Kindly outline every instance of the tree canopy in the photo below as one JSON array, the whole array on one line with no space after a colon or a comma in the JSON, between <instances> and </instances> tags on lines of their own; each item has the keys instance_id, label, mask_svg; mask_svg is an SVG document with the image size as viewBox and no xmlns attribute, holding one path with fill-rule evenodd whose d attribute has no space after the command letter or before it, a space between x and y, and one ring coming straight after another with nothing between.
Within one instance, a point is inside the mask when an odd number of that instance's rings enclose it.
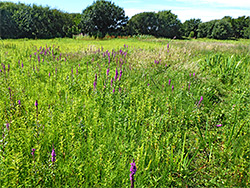
<instances>
[{"instance_id":1,"label":"tree canopy","mask_svg":"<svg viewBox=\"0 0 250 188\"><path fill-rule=\"evenodd\" d=\"M83 10L82 15L80 26L84 34L88 34L92 36L99 37L103 38L106 34L115 35L122 35L125 31L125 27L129 18L125 15L125 11L121 8L117 6L113 3L109 1L102 0L98 0L95 2L90 6Z\"/></svg>"}]
</instances>

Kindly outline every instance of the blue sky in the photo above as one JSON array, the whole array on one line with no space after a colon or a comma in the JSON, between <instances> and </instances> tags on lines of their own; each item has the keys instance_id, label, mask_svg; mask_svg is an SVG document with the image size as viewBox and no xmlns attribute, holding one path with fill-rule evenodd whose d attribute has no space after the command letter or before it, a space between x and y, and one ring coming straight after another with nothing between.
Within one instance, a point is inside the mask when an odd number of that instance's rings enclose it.
<instances>
[{"instance_id":1,"label":"blue sky","mask_svg":"<svg viewBox=\"0 0 250 188\"><path fill-rule=\"evenodd\" d=\"M123 8L127 16L131 17L136 14L142 12L166 10L171 10L171 12L177 15L179 19L183 22L186 20L193 18L200 18L203 22L208 21L215 19L220 19L225 16L231 16L234 18L245 15L246 16L250 16L250 0L152 0L112 0L115 4ZM47 5L51 8L56 8L66 12L73 13L81 13L83 9L92 4L94 0L38 0L34 1L30 0L7 0L15 3L20 2L27 4L34 4L46 6Z\"/></svg>"}]
</instances>

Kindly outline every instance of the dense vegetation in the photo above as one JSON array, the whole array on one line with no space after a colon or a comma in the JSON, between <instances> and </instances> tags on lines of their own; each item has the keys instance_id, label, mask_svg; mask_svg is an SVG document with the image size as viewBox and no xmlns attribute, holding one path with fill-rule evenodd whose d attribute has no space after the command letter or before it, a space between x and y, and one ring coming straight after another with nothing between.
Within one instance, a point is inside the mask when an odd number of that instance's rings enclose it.
<instances>
[{"instance_id":1,"label":"dense vegetation","mask_svg":"<svg viewBox=\"0 0 250 188\"><path fill-rule=\"evenodd\" d=\"M74 35L81 33L92 36L102 38L108 35L111 36L138 35L151 35L157 37L173 38L175 36L178 38L187 37L223 39L227 39L250 38L250 17L242 16L235 19L226 15L222 20L214 20L202 23L200 19L193 19L187 20L182 24L176 15L169 10L159 11L158 13L150 12L139 13L128 20L123 9L117 6L113 2L102 0L98 0L90 6L83 10L82 14L72 14L49 8L35 5L27 5L20 3L16 4L8 2L0 2L0 16L1 20L0 29L0 38L40 38L71 37Z\"/></svg>"},{"instance_id":2,"label":"dense vegetation","mask_svg":"<svg viewBox=\"0 0 250 188\"><path fill-rule=\"evenodd\" d=\"M195 40L184 41L148 38L130 39L96 40L54 39L50 40L3 40L0 44L0 110L0 186L5 187L129 187L130 183L129 169L132 168L135 187L248 187L250 182L250 123L249 119L250 103L250 69L249 40L223 42Z\"/></svg>"}]
</instances>

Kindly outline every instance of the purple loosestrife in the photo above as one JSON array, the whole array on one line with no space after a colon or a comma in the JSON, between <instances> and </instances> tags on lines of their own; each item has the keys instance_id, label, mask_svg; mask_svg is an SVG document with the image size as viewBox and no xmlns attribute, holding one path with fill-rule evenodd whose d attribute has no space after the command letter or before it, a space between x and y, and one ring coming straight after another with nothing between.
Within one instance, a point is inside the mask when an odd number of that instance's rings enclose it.
<instances>
[{"instance_id":1,"label":"purple loosestrife","mask_svg":"<svg viewBox=\"0 0 250 188\"><path fill-rule=\"evenodd\" d=\"M96 90L97 80L97 74L95 74L95 79L93 84L94 86L94 90Z\"/></svg>"},{"instance_id":2,"label":"purple loosestrife","mask_svg":"<svg viewBox=\"0 0 250 188\"><path fill-rule=\"evenodd\" d=\"M219 124L215 126L220 127L223 126L221 125L223 124Z\"/></svg>"},{"instance_id":3,"label":"purple loosestrife","mask_svg":"<svg viewBox=\"0 0 250 188\"><path fill-rule=\"evenodd\" d=\"M112 92L115 93L115 89L114 87Z\"/></svg>"},{"instance_id":4,"label":"purple loosestrife","mask_svg":"<svg viewBox=\"0 0 250 188\"><path fill-rule=\"evenodd\" d=\"M38 101L36 99L35 104L36 109L38 109Z\"/></svg>"},{"instance_id":5,"label":"purple loosestrife","mask_svg":"<svg viewBox=\"0 0 250 188\"><path fill-rule=\"evenodd\" d=\"M106 73L107 77L108 77L110 69L108 68Z\"/></svg>"},{"instance_id":6,"label":"purple loosestrife","mask_svg":"<svg viewBox=\"0 0 250 188\"><path fill-rule=\"evenodd\" d=\"M32 152L31 153L34 158L34 154L36 149L32 148Z\"/></svg>"},{"instance_id":7,"label":"purple loosestrife","mask_svg":"<svg viewBox=\"0 0 250 188\"><path fill-rule=\"evenodd\" d=\"M116 67L116 72L114 80L115 79L116 82L118 75L118 71Z\"/></svg>"},{"instance_id":8,"label":"purple loosestrife","mask_svg":"<svg viewBox=\"0 0 250 188\"><path fill-rule=\"evenodd\" d=\"M51 74L49 71L49 76L50 78Z\"/></svg>"},{"instance_id":9,"label":"purple loosestrife","mask_svg":"<svg viewBox=\"0 0 250 188\"><path fill-rule=\"evenodd\" d=\"M18 104L21 105L21 101L19 100L18 99Z\"/></svg>"},{"instance_id":10,"label":"purple loosestrife","mask_svg":"<svg viewBox=\"0 0 250 188\"><path fill-rule=\"evenodd\" d=\"M51 154L51 160L53 164L54 164L54 163L56 160L56 155L54 147L53 148Z\"/></svg>"},{"instance_id":11,"label":"purple loosestrife","mask_svg":"<svg viewBox=\"0 0 250 188\"><path fill-rule=\"evenodd\" d=\"M172 85L172 93L174 90L174 85Z\"/></svg>"},{"instance_id":12,"label":"purple loosestrife","mask_svg":"<svg viewBox=\"0 0 250 188\"><path fill-rule=\"evenodd\" d=\"M10 124L8 123L7 122L6 127L9 131L9 128Z\"/></svg>"},{"instance_id":13,"label":"purple loosestrife","mask_svg":"<svg viewBox=\"0 0 250 188\"><path fill-rule=\"evenodd\" d=\"M113 78L111 78L111 88L113 85Z\"/></svg>"},{"instance_id":14,"label":"purple loosestrife","mask_svg":"<svg viewBox=\"0 0 250 188\"><path fill-rule=\"evenodd\" d=\"M136 165L134 161L134 160L133 158L133 163L131 163L130 173L131 172L130 174L131 188L134 188L134 181L135 183L134 176L135 175L137 168L136 170Z\"/></svg>"},{"instance_id":15,"label":"purple loosestrife","mask_svg":"<svg viewBox=\"0 0 250 188\"><path fill-rule=\"evenodd\" d=\"M22 69L24 65L22 61L21 67L22 65Z\"/></svg>"},{"instance_id":16,"label":"purple loosestrife","mask_svg":"<svg viewBox=\"0 0 250 188\"><path fill-rule=\"evenodd\" d=\"M171 81L171 79L170 78L168 83L170 87Z\"/></svg>"},{"instance_id":17,"label":"purple loosestrife","mask_svg":"<svg viewBox=\"0 0 250 188\"><path fill-rule=\"evenodd\" d=\"M120 70L119 82L121 80L122 72L122 70Z\"/></svg>"},{"instance_id":18,"label":"purple loosestrife","mask_svg":"<svg viewBox=\"0 0 250 188\"><path fill-rule=\"evenodd\" d=\"M193 73L194 78L195 77L195 73Z\"/></svg>"},{"instance_id":19,"label":"purple loosestrife","mask_svg":"<svg viewBox=\"0 0 250 188\"><path fill-rule=\"evenodd\" d=\"M201 96L200 101L199 99L198 106L199 106L203 100L203 96Z\"/></svg>"}]
</instances>

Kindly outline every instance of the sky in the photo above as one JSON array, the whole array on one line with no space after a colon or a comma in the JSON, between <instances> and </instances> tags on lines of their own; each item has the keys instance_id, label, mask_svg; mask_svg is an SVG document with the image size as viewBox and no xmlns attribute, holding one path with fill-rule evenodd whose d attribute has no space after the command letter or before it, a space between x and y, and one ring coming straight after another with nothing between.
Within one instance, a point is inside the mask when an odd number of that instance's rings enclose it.
<instances>
[{"instance_id":1,"label":"sky","mask_svg":"<svg viewBox=\"0 0 250 188\"><path fill-rule=\"evenodd\" d=\"M230 16L234 18L238 18L240 16L250 16L250 0L112 0L116 5L124 9L126 15L130 18L134 15L143 12L148 12L153 11L155 12L163 10L171 10L172 13L177 15L179 20L183 23L186 19L187 20L194 18L199 19L203 22L209 21L215 19L220 19L226 16ZM38 0L34 1L30 0L2 0L5 1L10 1L16 3L20 2L27 4L33 4L45 6L49 6L51 8L55 8L65 12L72 13L81 13L88 6L92 5L94 1L92 0Z\"/></svg>"}]
</instances>

